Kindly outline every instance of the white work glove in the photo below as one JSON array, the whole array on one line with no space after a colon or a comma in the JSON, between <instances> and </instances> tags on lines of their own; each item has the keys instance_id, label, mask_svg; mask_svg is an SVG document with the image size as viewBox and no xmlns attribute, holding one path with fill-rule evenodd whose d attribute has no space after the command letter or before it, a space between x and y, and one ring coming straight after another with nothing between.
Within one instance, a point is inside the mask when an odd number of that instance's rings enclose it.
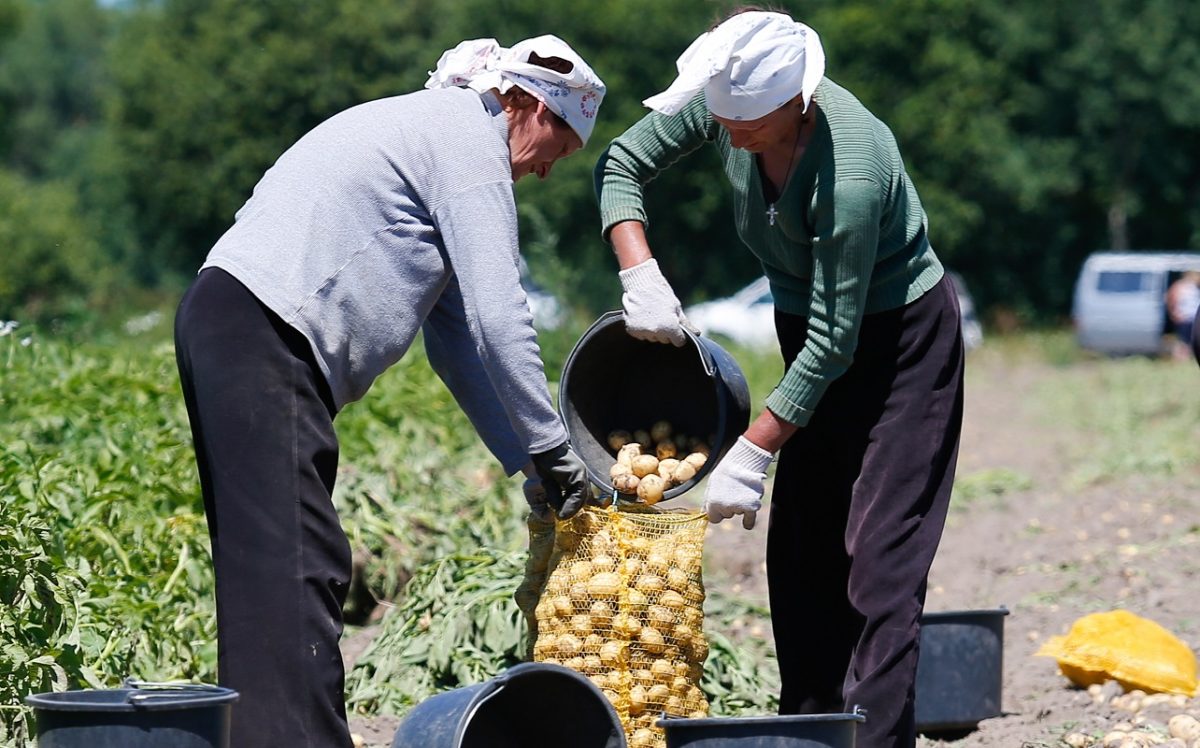
<instances>
[{"instance_id":1,"label":"white work glove","mask_svg":"<svg viewBox=\"0 0 1200 748\"><path fill-rule=\"evenodd\" d=\"M620 272L619 277L624 291L622 299L626 329L629 334L638 339L683 346L686 342L685 327L694 333L699 332L688 321L684 314L679 300L660 270L656 260L652 258Z\"/></svg>"},{"instance_id":2,"label":"white work glove","mask_svg":"<svg viewBox=\"0 0 1200 748\"><path fill-rule=\"evenodd\" d=\"M760 448L741 436L708 476L704 507L711 523L717 523L741 513L744 528L748 530L754 528L757 512L760 508L767 468L772 460L772 454Z\"/></svg>"}]
</instances>

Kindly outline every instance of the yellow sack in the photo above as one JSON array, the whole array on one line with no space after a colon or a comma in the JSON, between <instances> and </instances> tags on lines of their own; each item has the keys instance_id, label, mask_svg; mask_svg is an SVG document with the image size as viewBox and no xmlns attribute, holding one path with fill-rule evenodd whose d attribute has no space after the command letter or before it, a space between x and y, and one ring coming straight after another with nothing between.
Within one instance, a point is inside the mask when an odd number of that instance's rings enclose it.
<instances>
[{"instance_id":1,"label":"yellow sack","mask_svg":"<svg viewBox=\"0 0 1200 748\"><path fill-rule=\"evenodd\" d=\"M554 555L542 597L536 607L537 635L534 660L564 665L589 677L612 703L625 728L631 748L652 748L666 744L662 731L654 725L664 711L675 716L706 717L708 712L707 698L698 687L709 648L703 630L702 544L707 526L706 514L633 505L608 508L587 508L568 521L558 523Z\"/></svg>"},{"instance_id":2,"label":"yellow sack","mask_svg":"<svg viewBox=\"0 0 1200 748\"><path fill-rule=\"evenodd\" d=\"M1148 692L1164 692L1181 694L1190 697L1197 693L1197 665L1195 655L1188 646L1160 625L1124 609L1084 616L1075 622L1066 636L1051 637L1035 655L1055 657L1063 674L1075 684L1083 687L1115 678L1126 690L1139 689Z\"/></svg>"}]
</instances>

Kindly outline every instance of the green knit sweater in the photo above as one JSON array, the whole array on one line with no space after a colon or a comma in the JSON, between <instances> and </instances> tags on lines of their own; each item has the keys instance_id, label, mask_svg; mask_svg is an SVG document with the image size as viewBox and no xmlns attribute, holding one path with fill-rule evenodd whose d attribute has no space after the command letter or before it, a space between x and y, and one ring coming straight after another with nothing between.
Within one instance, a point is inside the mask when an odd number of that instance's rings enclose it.
<instances>
[{"instance_id":1,"label":"green knit sweater","mask_svg":"<svg viewBox=\"0 0 1200 748\"><path fill-rule=\"evenodd\" d=\"M595 177L605 237L614 224L631 219L649 225L643 204L643 186L678 159L710 141L717 147L733 190L734 218L740 238L760 261L780 311L808 317L808 333L805 346L766 401L766 406L784 420L805 426L830 383L847 370L853 359L863 315L895 309L919 298L942 278L943 270L926 237L926 218L916 191L906 172L893 134L850 93L826 77L813 95L818 107L817 128L776 206L775 225L770 225L755 155L731 146L728 132L712 119L701 93L676 115L649 114L612 142L596 166Z\"/></svg>"}]
</instances>

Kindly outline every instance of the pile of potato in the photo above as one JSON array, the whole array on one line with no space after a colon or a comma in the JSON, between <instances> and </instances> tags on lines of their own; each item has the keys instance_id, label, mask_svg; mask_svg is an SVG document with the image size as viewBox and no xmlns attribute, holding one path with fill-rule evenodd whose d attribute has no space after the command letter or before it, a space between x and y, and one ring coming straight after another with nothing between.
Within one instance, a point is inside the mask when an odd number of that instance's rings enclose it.
<instances>
[{"instance_id":1,"label":"pile of potato","mask_svg":"<svg viewBox=\"0 0 1200 748\"><path fill-rule=\"evenodd\" d=\"M1103 734L1072 732L1063 736L1062 741L1072 748L1147 748L1152 745L1161 748L1200 748L1200 722L1194 714L1187 711L1174 713L1162 723L1148 717L1142 710L1157 711L1159 707L1178 709L1189 704L1186 696L1169 694L1149 694L1137 689L1109 698L1106 687L1096 684L1087 688L1094 703L1107 705L1120 711L1130 712L1131 716L1110 726Z\"/></svg>"},{"instance_id":2,"label":"pile of potato","mask_svg":"<svg viewBox=\"0 0 1200 748\"><path fill-rule=\"evenodd\" d=\"M649 430L642 429L634 431L614 430L607 436L608 445L615 455L615 461L608 472L613 486L621 494L636 495L646 504L653 505L662 499L665 491L673 486L680 485L694 478L708 460L709 445L700 438L683 434L675 434L672 425L665 419L654 423Z\"/></svg>"},{"instance_id":3,"label":"pile of potato","mask_svg":"<svg viewBox=\"0 0 1200 748\"><path fill-rule=\"evenodd\" d=\"M563 665L586 675L614 706L625 727L631 748L654 748L663 744L663 733L653 725L664 711L675 716L707 717L708 704L699 684L709 647L702 628L704 592L701 573L701 550L705 527L704 516L588 508L569 521L559 523L556 545L558 558L535 611L538 633L533 656L538 661Z\"/></svg>"}]
</instances>

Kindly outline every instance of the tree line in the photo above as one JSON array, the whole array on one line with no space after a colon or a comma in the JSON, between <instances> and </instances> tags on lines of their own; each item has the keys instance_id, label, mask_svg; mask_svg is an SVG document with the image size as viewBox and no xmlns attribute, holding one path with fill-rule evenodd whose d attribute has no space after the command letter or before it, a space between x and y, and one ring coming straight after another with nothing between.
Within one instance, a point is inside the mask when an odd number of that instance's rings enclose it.
<instances>
[{"instance_id":1,"label":"tree line","mask_svg":"<svg viewBox=\"0 0 1200 748\"><path fill-rule=\"evenodd\" d=\"M325 118L359 102L419 89L442 51L467 38L493 37L506 45L541 33L556 33L578 50L609 86L594 136L585 150L557 165L550 180L517 184L523 248L537 280L581 310L595 313L618 304L615 262L600 238L591 171L605 144L646 113L640 102L673 80L677 55L735 3L691 0L597 0L572 4L527 0L107 0L0 0L0 319L46 319L87 314L137 290L175 285L193 273L265 170L292 142ZM897 0L807 0L773 4L817 29L827 50L827 75L848 88L893 129L929 216L931 240L942 259L965 277L980 306L1031 322L1052 322L1067 313L1073 280L1083 258L1094 249L1200 249L1200 4L1186 0ZM648 191L651 244L684 303L730 293L760 272L733 231L728 189L710 148L654 181Z\"/></svg>"}]
</instances>

